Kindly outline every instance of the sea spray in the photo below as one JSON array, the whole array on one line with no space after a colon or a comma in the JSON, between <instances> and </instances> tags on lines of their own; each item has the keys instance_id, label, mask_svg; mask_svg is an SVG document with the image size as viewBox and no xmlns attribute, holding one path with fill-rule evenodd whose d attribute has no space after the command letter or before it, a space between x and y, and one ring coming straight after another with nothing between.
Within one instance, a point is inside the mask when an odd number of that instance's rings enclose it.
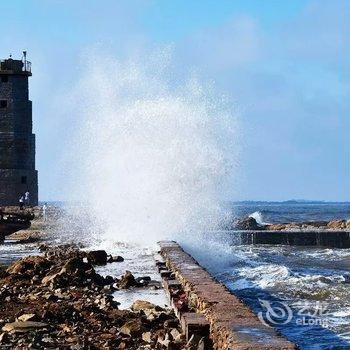
<instances>
[{"instance_id":1,"label":"sea spray","mask_svg":"<svg viewBox=\"0 0 350 350\"><path fill-rule=\"evenodd\" d=\"M75 104L74 111L78 121L79 131L74 138L67 162L72 165L67 175L70 180L69 198L83 204L85 216L89 213L87 232L95 238L114 241L130 241L152 246L159 239L190 238L203 231L214 228L222 215L220 202L226 185L234 172L236 133L236 121L225 101L214 93L212 87L204 87L193 77L181 82L174 79L175 73L168 64L169 60L161 56L135 61L121 61L110 57L91 56L73 95Z\"/></svg>"}]
</instances>

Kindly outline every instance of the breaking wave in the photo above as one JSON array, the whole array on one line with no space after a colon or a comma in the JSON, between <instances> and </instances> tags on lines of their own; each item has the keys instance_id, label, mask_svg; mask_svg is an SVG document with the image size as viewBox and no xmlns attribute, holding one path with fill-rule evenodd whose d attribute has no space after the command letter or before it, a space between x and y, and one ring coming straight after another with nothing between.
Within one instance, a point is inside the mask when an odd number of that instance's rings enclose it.
<instances>
[{"instance_id":1,"label":"breaking wave","mask_svg":"<svg viewBox=\"0 0 350 350\"><path fill-rule=\"evenodd\" d=\"M257 211L253 212L253 213L249 215L249 217L254 218L258 224L262 225L269 224L265 222L264 221L263 216L261 212Z\"/></svg>"},{"instance_id":2,"label":"breaking wave","mask_svg":"<svg viewBox=\"0 0 350 350\"><path fill-rule=\"evenodd\" d=\"M214 227L220 218L221 212L220 200L228 178L232 176L235 159L235 139L236 121L223 98L216 95L210 87L204 87L193 76L184 81L177 81L166 57L152 57L142 62L117 60L113 58L91 55L74 94L75 113L79 121L79 131L70 152L69 162L74 164L74 170L67 175L71 180L69 199L85 203L94 219L95 235L116 241L129 241L149 243L183 234L187 237L192 233Z\"/></svg>"}]
</instances>

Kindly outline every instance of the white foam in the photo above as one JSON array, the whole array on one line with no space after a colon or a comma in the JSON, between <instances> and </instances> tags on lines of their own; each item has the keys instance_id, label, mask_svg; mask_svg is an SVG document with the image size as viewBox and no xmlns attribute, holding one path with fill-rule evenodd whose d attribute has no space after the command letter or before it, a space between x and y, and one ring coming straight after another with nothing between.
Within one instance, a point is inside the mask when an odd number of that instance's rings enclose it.
<instances>
[{"instance_id":1,"label":"white foam","mask_svg":"<svg viewBox=\"0 0 350 350\"><path fill-rule=\"evenodd\" d=\"M262 225L266 225L269 224L264 221L262 213L258 211L257 211L253 212L253 213L249 215L249 217L254 218L258 224Z\"/></svg>"}]
</instances>

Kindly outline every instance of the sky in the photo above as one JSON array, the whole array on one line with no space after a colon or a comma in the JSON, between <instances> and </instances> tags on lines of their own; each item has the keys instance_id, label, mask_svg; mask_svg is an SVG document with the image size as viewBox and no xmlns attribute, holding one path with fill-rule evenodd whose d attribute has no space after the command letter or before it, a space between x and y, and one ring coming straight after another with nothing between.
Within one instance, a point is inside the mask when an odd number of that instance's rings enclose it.
<instances>
[{"instance_id":1,"label":"sky","mask_svg":"<svg viewBox=\"0 0 350 350\"><path fill-rule=\"evenodd\" d=\"M64 106L67 93L74 86L83 60L92 48L121 57L145 54L160 47L171 47L176 74L180 75L195 69L204 81L213 82L217 90L228 96L239 116L240 152L234 186L224 196L236 200L272 200L305 199L343 201L350 199L349 161L350 97L350 1L346 0L200 0L118 0L13 0L0 3L2 18L0 22L0 58L6 58L10 53L19 59L24 48L28 51L28 59L33 63L33 76L30 82L30 95L33 102L34 130L37 136L37 163L41 200L64 200L57 175L69 132L74 132L73 116L65 117L59 112Z\"/></svg>"}]
</instances>

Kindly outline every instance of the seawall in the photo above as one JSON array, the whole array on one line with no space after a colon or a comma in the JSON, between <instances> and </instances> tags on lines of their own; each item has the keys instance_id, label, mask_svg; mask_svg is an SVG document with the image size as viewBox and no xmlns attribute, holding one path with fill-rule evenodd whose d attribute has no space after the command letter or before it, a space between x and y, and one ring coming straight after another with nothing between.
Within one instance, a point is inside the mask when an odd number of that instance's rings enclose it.
<instances>
[{"instance_id":1,"label":"seawall","mask_svg":"<svg viewBox=\"0 0 350 350\"><path fill-rule=\"evenodd\" d=\"M295 345L281 336L273 328L263 325L256 315L242 302L228 291L226 287L218 282L174 241L161 241L160 246L160 252L165 261L163 268L160 262L161 275L164 279L164 285L179 318L188 337L194 334L203 338L208 337L209 343L202 349L231 350L278 350L285 350L298 349Z\"/></svg>"},{"instance_id":2,"label":"seawall","mask_svg":"<svg viewBox=\"0 0 350 350\"><path fill-rule=\"evenodd\" d=\"M306 246L311 246L335 248L350 248L350 231L340 230L326 230L323 229L319 230L290 230L278 231L268 230L230 231L230 235L239 240L243 244L262 244Z\"/></svg>"}]
</instances>

